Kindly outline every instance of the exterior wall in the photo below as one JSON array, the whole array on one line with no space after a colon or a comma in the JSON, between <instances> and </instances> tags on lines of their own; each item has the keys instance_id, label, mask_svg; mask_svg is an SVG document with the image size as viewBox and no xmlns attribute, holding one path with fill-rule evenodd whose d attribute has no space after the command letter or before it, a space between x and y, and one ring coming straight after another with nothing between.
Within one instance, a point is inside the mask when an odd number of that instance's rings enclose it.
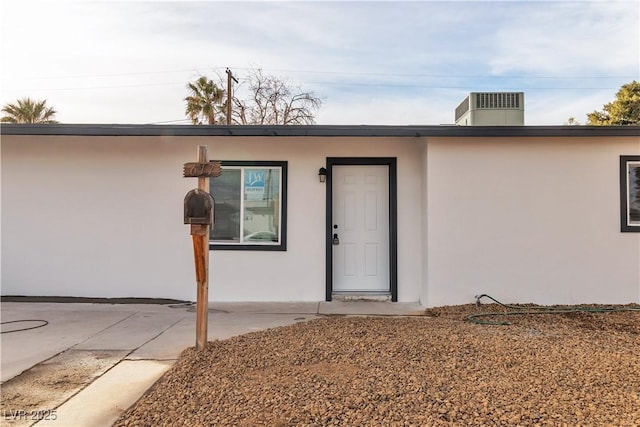
<instances>
[{"instance_id":1,"label":"exterior wall","mask_svg":"<svg viewBox=\"0 0 640 427\"><path fill-rule=\"evenodd\" d=\"M428 209L426 262L428 290L423 294L422 303L429 306L474 302L474 295L486 293L506 302L553 304L640 302L640 233L620 233L619 212L619 155L640 155L640 142L637 137L597 138L429 138L426 158L428 177L425 195Z\"/></svg>"},{"instance_id":2,"label":"exterior wall","mask_svg":"<svg viewBox=\"0 0 640 427\"><path fill-rule=\"evenodd\" d=\"M215 301L315 301L325 299L325 184L318 183L317 172L329 157L396 157L398 169L398 301L419 301L428 306L474 302L474 295L486 293L507 302L564 303L617 303L640 302L640 233L621 233L619 221L619 155L640 155L640 142L637 137L491 138L467 137L416 138L412 137L192 137L24 136L2 135L2 225L2 295L40 295L164 297L195 300L195 290L192 248L188 227L182 224L182 200L187 191L197 185L195 179L182 179L182 163L195 160L197 145L208 145L210 157L222 160L288 160L288 250L284 252L238 251L211 251L210 300Z\"/></svg>"},{"instance_id":3,"label":"exterior wall","mask_svg":"<svg viewBox=\"0 0 640 427\"><path fill-rule=\"evenodd\" d=\"M428 144L426 141L422 143L421 151L422 173L422 187L423 195L422 199L421 210L423 213L422 217L421 230L422 230L421 239L422 243L421 250L424 260L422 264L422 274L420 302L424 305L428 305L429 300L428 265L429 252L428 251L429 240L428 227L429 223L428 204L428 197L429 193L428 186L429 182L428 177Z\"/></svg>"},{"instance_id":4,"label":"exterior wall","mask_svg":"<svg viewBox=\"0 0 640 427\"><path fill-rule=\"evenodd\" d=\"M244 251L212 251L210 255L210 300L215 301L315 301L325 299L325 185L318 182L317 173L328 157L398 157L398 301L417 301L420 297L421 271L421 212L412 207L421 205L422 183L421 144L414 138L178 137L34 136L2 135L2 295L58 295L112 297L162 297L195 300L193 256L189 228L182 224L182 200L187 191L197 186L196 180L182 178L182 163L195 160L197 145L208 145L210 158L224 160L288 160L288 239L286 252Z\"/></svg>"}]
</instances>

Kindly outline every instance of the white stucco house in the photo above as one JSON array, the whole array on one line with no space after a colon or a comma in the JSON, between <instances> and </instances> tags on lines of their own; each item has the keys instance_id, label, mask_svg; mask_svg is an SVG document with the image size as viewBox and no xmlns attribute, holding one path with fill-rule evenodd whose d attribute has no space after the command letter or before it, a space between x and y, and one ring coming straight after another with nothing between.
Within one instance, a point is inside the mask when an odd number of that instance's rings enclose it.
<instances>
[{"instance_id":1,"label":"white stucco house","mask_svg":"<svg viewBox=\"0 0 640 427\"><path fill-rule=\"evenodd\" d=\"M214 301L327 301L339 295L386 296L391 300L435 306L473 302L476 294L488 293L504 301L549 304L640 302L640 220L637 207L640 197L640 141L640 127L530 126L471 127L441 126L248 126L58 125L3 125L1 129L1 295L120 297L150 297L195 300L194 264L189 227L183 224L183 197L197 185L195 178L182 178L182 164L195 160L198 145L208 146L209 158L222 161L222 175L210 181L216 203L215 224L210 247L209 300ZM319 169L326 169L326 182L320 182Z\"/></svg>"}]
</instances>

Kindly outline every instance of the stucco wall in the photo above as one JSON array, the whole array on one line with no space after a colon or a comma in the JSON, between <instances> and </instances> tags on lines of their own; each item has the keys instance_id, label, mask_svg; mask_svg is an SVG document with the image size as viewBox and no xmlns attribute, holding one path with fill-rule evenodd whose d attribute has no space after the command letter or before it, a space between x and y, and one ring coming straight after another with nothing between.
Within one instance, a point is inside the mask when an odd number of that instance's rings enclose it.
<instances>
[{"instance_id":1,"label":"stucco wall","mask_svg":"<svg viewBox=\"0 0 640 427\"><path fill-rule=\"evenodd\" d=\"M188 227L182 224L182 200L186 192L197 185L196 180L182 178L181 164L195 160L197 145L208 145L210 158L226 160L289 160L288 217L288 248L287 252L212 251L210 257L210 300L215 301L323 301L325 292L325 184L318 183L317 172L327 157L398 157L398 267L399 301L417 301L420 297L422 260L420 236L421 222L420 206L422 194L421 144L412 138L265 138L20 136L2 135L2 294L39 295L166 297L195 300L195 288L191 242Z\"/></svg>"},{"instance_id":2,"label":"stucco wall","mask_svg":"<svg viewBox=\"0 0 640 427\"><path fill-rule=\"evenodd\" d=\"M188 227L182 224L182 198L197 180L181 178L181 164L195 159L197 145L208 145L211 158L227 160L289 160L288 252L211 251L210 299L214 301L315 301L325 299L325 184L318 183L317 172L327 157L398 157L398 284L400 301L420 301L429 306L472 302L475 294L486 293L509 302L564 303L596 302L605 303L640 302L640 234L619 232L619 155L640 153L638 138L490 138L392 138L106 137L20 136L2 135L2 178L2 294L41 295L170 297L191 300L195 298L192 251Z\"/></svg>"},{"instance_id":3,"label":"stucco wall","mask_svg":"<svg viewBox=\"0 0 640 427\"><path fill-rule=\"evenodd\" d=\"M552 304L640 302L640 233L620 233L619 212L619 155L640 153L640 141L636 138L613 138L606 140L595 138L498 138L490 139L432 138L428 140L426 160L428 176L425 196L427 200L427 288L422 301L430 306L473 302L476 294L488 293L500 300L511 302Z\"/></svg>"}]
</instances>

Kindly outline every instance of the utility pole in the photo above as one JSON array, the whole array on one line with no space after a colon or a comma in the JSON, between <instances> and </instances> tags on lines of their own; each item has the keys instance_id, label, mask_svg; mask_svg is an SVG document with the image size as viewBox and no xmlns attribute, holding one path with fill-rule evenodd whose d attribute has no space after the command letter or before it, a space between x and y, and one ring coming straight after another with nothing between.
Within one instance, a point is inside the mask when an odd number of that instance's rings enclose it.
<instances>
[{"instance_id":1,"label":"utility pole","mask_svg":"<svg viewBox=\"0 0 640 427\"><path fill-rule=\"evenodd\" d=\"M231 70L227 67L226 72L228 76L227 83L227 112L226 117L227 125L231 125L232 105L232 79L236 84L238 81L233 75Z\"/></svg>"}]
</instances>

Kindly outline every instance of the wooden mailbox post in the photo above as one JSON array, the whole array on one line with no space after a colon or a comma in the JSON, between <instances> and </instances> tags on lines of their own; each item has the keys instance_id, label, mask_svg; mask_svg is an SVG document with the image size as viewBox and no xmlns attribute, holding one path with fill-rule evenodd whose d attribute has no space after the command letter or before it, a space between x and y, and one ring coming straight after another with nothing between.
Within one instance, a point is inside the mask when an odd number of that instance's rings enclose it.
<instances>
[{"instance_id":1,"label":"wooden mailbox post","mask_svg":"<svg viewBox=\"0 0 640 427\"><path fill-rule=\"evenodd\" d=\"M192 235L194 254L197 289L196 314L196 346L198 350L202 350L206 347L207 337L208 311L208 284L209 262L209 235L214 226L213 216L215 204L213 198L209 192L209 178L219 176L221 172L221 162L209 162L207 156L207 146L198 146L198 161L183 164L184 177L198 177L198 188L188 192L184 200L184 224L190 224L190 234Z\"/></svg>"}]
</instances>

